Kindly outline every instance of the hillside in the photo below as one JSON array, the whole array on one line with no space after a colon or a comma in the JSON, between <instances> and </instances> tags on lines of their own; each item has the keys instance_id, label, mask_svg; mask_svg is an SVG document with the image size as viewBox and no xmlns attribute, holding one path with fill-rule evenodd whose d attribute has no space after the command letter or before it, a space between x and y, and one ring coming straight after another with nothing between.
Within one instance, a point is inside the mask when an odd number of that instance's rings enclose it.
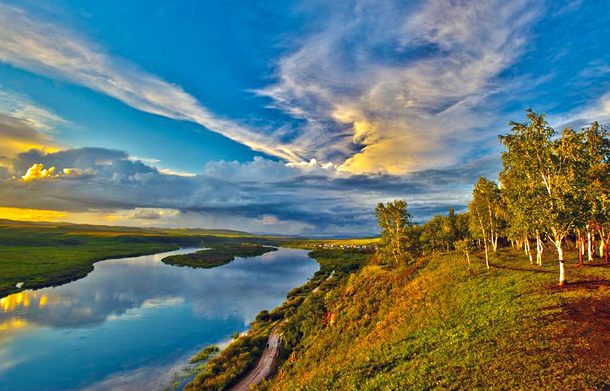
<instances>
[{"instance_id":1,"label":"hillside","mask_svg":"<svg viewBox=\"0 0 610 391\"><path fill-rule=\"evenodd\" d=\"M610 267L605 264L578 266L573 254L567 257L569 285L557 288L556 272L557 264L549 255L542 267L530 266L524 254L502 249L498 257L492 257L492 268L488 271L480 254L473 260L472 270L467 271L463 257L454 252L424 257L413 265L393 269L372 265L351 276L337 286L321 293L323 300L311 295L284 326L285 344L295 347L274 379L264 384L261 389L277 390L300 389L428 389L432 388L463 389L481 388L486 389L607 389L610 385Z\"/></svg>"}]
</instances>

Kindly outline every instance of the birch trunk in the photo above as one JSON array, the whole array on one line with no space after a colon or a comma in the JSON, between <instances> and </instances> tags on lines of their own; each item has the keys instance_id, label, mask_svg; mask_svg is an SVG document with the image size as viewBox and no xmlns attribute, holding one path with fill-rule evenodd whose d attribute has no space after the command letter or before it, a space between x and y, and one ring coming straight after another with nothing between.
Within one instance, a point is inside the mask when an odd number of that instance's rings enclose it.
<instances>
[{"instance_id":1,"label":"birch trunk","mask_svg":"<svg viewBox=\"0 0 610 391\"><path fill-rule=\"evenodd\" d=\"M564 263L562 245L560 241L557 248L558 253L559 263L560 274L559 277L559 286L563 286L566 282L565 277Z\"/></svg>"},{"instance_id":2,"label":"birch trunk","mask_svg":"<svg viewBox=\"0 0 610 391\"><path fill-rule=\"evenodd\" d=\"M536 255L537 263L538 266L542 266L542 254L544 249L541 241L539 233L537 231L536 237L536 241L537 241L536 245L537 251Z\"/></svg>"},{"instance_id":3,"label":"birch trunk","mask_svg":"<svg viewBox=\"0 0 610 391\"><path fill-rule=\"evenodd\" d=\"M587 249L589 257L588 258L589 262L593 261L593 252L591 249L591 229L590 231L589 226L587 223Z\"/></svg>"},{"instance_id":4,"label":"birch trunk","mask_svg":"<svg viewBox=\"0 0 610 391\"><path fill-rule=\"evenodd\" d=\"M488 251L488 247L487 240L484 240L485 258L486 262L486 266L489 271L490 266L489 263Z\"/></svg>"},{"instance_id":5,"label":"birch trunk","mask_svg":"<svg viewBox=\"0 0 610 391\"><path fill-rule=\"evenodd\" d=\"M526 253L529 257L530 264L534 265L533 264L533 259L532 254L530 250L529 238L526 238L525 247L526 245Z\"/></svg>"},{"instance_id":6,"label":"birch trunk","mask_svg":"<svg viewBox=\"0 0 610 391\"><path fill-rule=\"evenodd\" d=\"M584 239L581 233L580 228L578 231L577 243L578 243L579 262L579 266L583 266L584 250Z\"/></svg>"}]
</instances>

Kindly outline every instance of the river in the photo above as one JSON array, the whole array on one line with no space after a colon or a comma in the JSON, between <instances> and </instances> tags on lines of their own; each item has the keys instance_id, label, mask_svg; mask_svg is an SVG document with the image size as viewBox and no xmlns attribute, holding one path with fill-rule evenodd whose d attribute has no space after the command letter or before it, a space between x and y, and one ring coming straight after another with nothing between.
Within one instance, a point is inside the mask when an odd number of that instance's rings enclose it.
<instances>
[{"instance_id":1,"label":"river","mask_svg":"<svg viewBox=\"0 0 610 391\"><path fill-rule=\"evenodd\" d=\"M102 261L95 264L92 272L84 278L61 286L36 290L28 290L0 299L0 390L54 390L159 389L171 383L172 373L186 364L189 357L205 346L229 341L232 334L245 331L258 312L264 309L270 310L282 303L288 291L306 282L319 267L303 250L281 248L258 257L237 259L226 265L211 269L197 269L165 265L160 260L168 255L192 252L197 249L185 249L159 254Z\"/></svg>"}]
</instances>

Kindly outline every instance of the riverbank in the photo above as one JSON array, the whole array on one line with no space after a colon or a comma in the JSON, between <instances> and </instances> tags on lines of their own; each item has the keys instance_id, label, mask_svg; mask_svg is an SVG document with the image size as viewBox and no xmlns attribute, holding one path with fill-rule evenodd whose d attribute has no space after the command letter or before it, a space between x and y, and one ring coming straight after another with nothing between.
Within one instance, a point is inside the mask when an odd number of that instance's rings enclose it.
<instances>
[{"instance_id":1,"label":"riverbank","mask_svg":"<svg viewBox=\"0 0 610 391\"><path fill-rule=\"evenodd\" d=\"M287 300L279 307L270 312L266 310L260 312L247 333L238 337L225 349L195 369L195 378L185 386L183 390L213 390L226 389L239 383L255 366L263 353L272 331L282 323L280 332L286 335L286 330L291 330L295 324L300 324L300 320L296 322L291 322L292 317L307 313L311 301L319 301L323 292L329 291L370 262L371 254L354 250L349 251L339 250L316 250L310 252L309 256L318 262L320 268L310 279L307 283L290 291L287 295ZM283 340L278 359L279 363L284 362L288 356L290 345ZM317 288L319 293L312 293ZM329 278L332 273L333 277Z\"/></svg>"},{"instance_id":2,"label":"riverbank","mask_svg":"<svg viewBox=\"0 0 610 391\"><path fill-rule=\"evenodd\" d=\"M503 248L492 259L491 269L487 270L481 254L474 254L470 271L463 256L456 252L442 253L419 259L414 265L394 268L362 263L350 273L330 278L330 268L320 270L317 276L303 286L292 291L284 304L270 313L262 312L252 324L252 331L237 340L200 370L199 375L185 390L230 389L250 372L259 359L270 332L281 322L282 343L275 375L254 388L258 390L291 389L328 389L347 390L456 388L598 389L610 388L610 317L610 265L593 263L580 268L575 254L568 254L566 267L571 279L568 287L558 288L556 282L556 261L547 253L542 267L532 266L522 253ZM316 259L333 261L336 265L348 264L350 255L339 249L321 254L311 253ZM234 365L242 357L249 357L242 365Z\"/></svg>"}]
</instances>

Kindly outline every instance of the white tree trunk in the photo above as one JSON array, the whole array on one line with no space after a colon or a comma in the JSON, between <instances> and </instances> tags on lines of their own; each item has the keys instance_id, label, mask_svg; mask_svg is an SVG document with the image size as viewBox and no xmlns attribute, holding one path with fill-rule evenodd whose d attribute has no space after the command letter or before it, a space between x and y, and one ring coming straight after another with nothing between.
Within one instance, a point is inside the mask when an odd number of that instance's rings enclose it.
<instances>
[{"instance_id":1,"label":"white tree trunk","mask_svg":"<svg viewBox=\"0 0 610 391\"><path fill-rule=\"evenodd\" d=\"M593 258L592 253L592 236L588 224L587 226L587 239L588 257L588 261L591 262L592 262Z\"/></svg>"},{"instance_id":2,"label":"white tree trunk","mask_svg":"<svg viewBox=\"0 0 610 391\"><path fill-rule=\"evenodd\" d=\"M559 263L559 285L562 286L566 283L565 276L564 263L564 259L562 245L561 240L556 243L558 255Z\"/></svg>"},{"instance_id":3,"label":"white tree trunk","mask_svg":"<svg viewBox=\"0 0 610 391\"><path fill-rule=\"evenodd\" d=\"M525 243L526 249L526 253L529 257L530 264L534 265L533 264L533 261L532 254L530 250L529 238L528 240L527 238Z\"/></svg>"},{"instance_id":4,"label":"white tree trunk","mask_svg":"<svg viewBox=\"0 0 610 391\"><path fill-rule=\"evenodd\" d=\"M540 235L538 233L536 238L537 242L536 244L537 248L537 255L536 253L537 264L538 266L542 266L542 254L544 249L542 243L540 239Z\"/></svg>"},{"instance_id":5,"label":"white tree trunk","mask_svg":"<svg viewBox=\"0 0 610 391\"><path fill-rule=\"evenodd\" d=\"M559 268L560 275L559 276L559 285L562 286L567 283L565 278L564 261L564 257L562 245L564 235L554 228L553 231L553 242L556 248L558 256Z\"/></svg>"},{"instance_id":6,"label":"white tree trunk","mask_svg":"<svg viewBox=\"0 0 610 391\"><path fill-rule=\"evenodd\" d=\"M488 270L490 267L489 263L488 248L487 240L484 240L484 244L485 254L486 266Z\"/></svg>"}]
</instances>

